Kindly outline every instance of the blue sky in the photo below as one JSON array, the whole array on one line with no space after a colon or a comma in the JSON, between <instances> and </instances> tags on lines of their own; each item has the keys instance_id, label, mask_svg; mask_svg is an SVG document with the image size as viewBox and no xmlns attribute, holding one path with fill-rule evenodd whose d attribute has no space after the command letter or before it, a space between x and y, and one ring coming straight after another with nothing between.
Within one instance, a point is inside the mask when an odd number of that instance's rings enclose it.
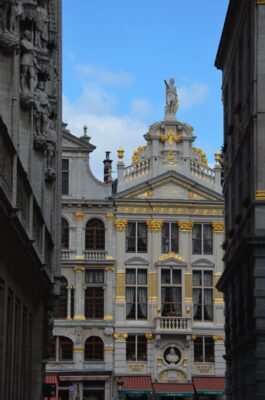
<instances>
[{"instance_id":1,"label":"blue sky","mask_svg":"<svg viewBox=\"0 0 265 400\"><path fill-rule=\"evenodd\" d=\"M164 115L165 91L163 80L174 76L180 103L177 118L181 121L191 124L197 137L195 144L206 151L210 163L214 162L213 153L221 146L223 122L221 96L221 72L215 69L214 62L228 4L228 0L148 0L75 0L74 4L69 0L63 0L63 75L64 119L72 133L78 136L82 136L82 127L86 123L91 142L98 147L91 156L91 168L97 177L102 178L102 162L106 150L111 150L114 172L117 159L116 150L121 144L125 150L125 161L129 165L133 150L144 143L143 135L150 124L162 120Z\"/></svg>"}]
</instances>

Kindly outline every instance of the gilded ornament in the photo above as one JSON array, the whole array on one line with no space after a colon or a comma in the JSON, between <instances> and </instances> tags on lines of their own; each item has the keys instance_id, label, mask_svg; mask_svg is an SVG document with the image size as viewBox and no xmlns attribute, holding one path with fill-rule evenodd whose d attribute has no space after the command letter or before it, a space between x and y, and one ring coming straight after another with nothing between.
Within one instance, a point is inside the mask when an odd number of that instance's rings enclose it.
<instances>
[{"instance_id":1,"label":"gilded ornament","mask_svg":"<svg viewBox=\"0 0 265 400\"><path fill-rule=\"evenodd\" d=\"M113 320L113 316L109 315L105 315L107 316L104 316L104 320L107 321L112 321Z\"/></svg>"},{"instance_id":2,"label":"gilded ornament","mask_svg":"<svg viewBox=\"0 0 265 400\"><path fill-rule=\"evenodd\" d=\"M165 152L165 158L163 162L165 162L163 163L170 166L175 165L177 164L176 153L172 151L167 151L169 152Z\"/></svg>"},{"instance_id":3,"label":"gilded ornament","mask_svg":"<svg viewBox=\"0 0 265 400\"><path fill-rule=\"evenodd\" d=\"M192 341L194 341L198 338L197 337L196 335L192 335L191 338Z\"/></svg>"},{"instance_id":4,"label":"gilded ornament","mask_svg":"<svg viewBox=\"0 0 265 400\"><path fill-rule=\"evenodd\" d=\"M120 161L122 160L124 156L124 152L125 152L123 148L122 149L121 145L117 151L117 154Z\"/></svg>"},{"instance_id":5,"label":"gilded ornament","mask_svg":"<svg viewBox=\"0 0 265 400\"><path fill-rule=\"evenodd\" d=\"M112 353L113 351L113 347L105 347L104 352L107 353Z\"/></svg>"},{"instance_id":6,"label":"gilded ornament","mask_svg":"<svg viewBox=\"0 0 265 400\"><path fill-rule=\"evenodd\" d=\"M170 145L174 144L175 143L173 142L178 143L182 142L183 138L183 135L176 135L172 129L170 129L167 134L163 134L161 133L159 137L160 141L165 142L166 142Z\"/></svg>"},{"instance_id":7,"label":"gilded ornament","mask_svg":"<svg viewBox=\"0 0 265 400\"><path fill-rule=\"evenodd\" d=\"M214 300L214 304L224 305L222 304L224 304L224 300L221 298L215 298Z\"/></svg>"},{"instance_id":8,"label":"gilded ornament","mask_svg":"<svg viewBox=\"0 0 265 400\"><path fill-rule=\"evenodd\" d=\"M104 258L107 260L114 260L114 257L110 255L109 255Z\"/></svg>"},{"instance_id":9,"label":"gilded ornament","mask_svg":"<svg viewBox=\"0 0 265 400\"><path fill-rule=\"evenodd\" d=\"M132 164L136 164L140 162L140 153L144 150L145 150L147 146L145 145L143 146L139 146L134 152L132 158Z\"/></svg>"},{"instance_id":10,"label":"gilded ornament","mask_svg":"<svg viewBox=\"0 0 265 400\"><path fill-rule=\"evenodd\" d=\"M220 222L212 222L213 231L216 233L223 233L224 231L224 222L222 221Z\"/></svg>"},{"instance_id":11,"label":"gilded ornament","mask_svg":"<svg viewBox=\"0 0 265 400\"><path fill-rule=\"evenodd\" d=\"M208 163L206 153L201 150L201 149L197 147L193 147L194 152L199 155L200 155L200 160L199 164L204 167L208 167Z\"/></svg>"},{"instance_id":12,"label":"gilded ornament","mask_svg":"<svg viewBox=\"0 0 265 400\"><path fill-rule=\"evenodd\" d=\"M180 261L184 263L186 263L185 259L179 255L173 252L168 252L167 254L163 255L161 255L158 259L159 261L163 261L173 258L178 261Z\"/></svg>"},{"instance_id":13,"label":"gilded ornament","mask_svg":"<svg viewBox=\"0 0 265 400\"><path fill-rule=\"evenodd\" d=\"M183 359L182 363L183 367L187 368L188 364L188 356L185 355L183 358Z\"/></svg>"},{"instance_id":14,"label":"gilded ornament","mask_svg":"<svg viewBox=\"0 0 265 400\"><path fill-rule=\"evenodd\" d=\"M154 337L152 332L147 332L145 335L146 339L149 340L153 340Z\"/></svg>"},{"instance_id":15,"label":"gilded ornament","mask_svg":"<svg viewBox=\"0 0 265 400\"><path fill-rule=\"evenodd\" d=\"M191 306L186 306L185 309L185 313L186 317L190 317L191 315Z\"/></svg>"},{"instance_id":16,"label":"gilded ornament","mask_svg":"<svg viewBox=\"0 0 265 400\"><path fill-rule=\"evenodd\" d=\"M84 272L85 270L85 268L80 266L74 266L73 268L75 272Z\"/></svg>"},{"instance_id":17,"label":"gilded ornament","mask_svg":"<svg viewBox=\"0 0 265 400\"><path fill-rule=\"evenodd\" d=\"M257 4L261 4L264 5L265 4L265 0L256 0Z\"/></svg>"},{"instance_id":18,"label":"gilded ornament","mask_svg":"<svg viewBox=\"0 0 265 400\"><path fill-rule=\"evenodd\" d=\"M150 221L146 221L147 227L148 225L148 230L151 231L160 231L163 225L163 220L148 220Z\"/></svg>"},{"instance_id":19,"label":"gilded ornament","mask_svg":"<svg viewBox=\"0 0 265 400\"><path fill-rule=\"evenodd\" d=\"M158 365L162 364L163 360L163 357L162 356L158 356L156 359L156 361Z\"/></svg>"},{"instance_id":20,"label":"gilded ornament","mask_svg":"<svg viewBox=\"0 0 265 400\"><path fill-rule=\"evenodd\" d=\"M84 348L75 348L72 350L76 353L83 353L84 352Z\"/></svg>"},{"instance_id":21,"label":"gilded ornament","mask_svg":"<svg viewBox=\"0 0 265 400\"><path fill-rule=\"evenodd\" d=\"M75 259L78 260L84 260L85 258L85 256L83 255L76 255Z\"/></svg>"},{"instance_id":22,"label":"gilded ornament","mask_svg":"<svg viewBox=\"0 0 265 400\"><path fill-rule=\"evenodd\" d=\"M111 213L108 213L106 214L106 218L108 221L112 221L114 217L114 214L110 212Z\"/></svg>"},{"instance_id":23,"label":"gilded ornament","mask_svg":"<svg viewBox=\"0 0 265 400\"><path fill-rule=\"evenodd\" d=\"M128 367L128 371L131 372L144 372L144 365L142 364L129 364Z\"/></svg>"},{"instance_id":24,"label":"gilded ornament","mask_svg":"<svg viewBox=\"0 0 265 400\"><path fill-rule=\"evenodd\" d=\"M106 266L105 269L106 272L114 272L115 270L116 269L112 266Z\"/></svg>"},{"instance_id":25,"label":"gilded ornament","mask_svg":"<svg viewBox=\"0 0 265 400\"><path fill-rule=\"evenodd\" d=\"M75 315L74 318L74 320L79 320L80 321L85 320L85 316L83 315Z\"/></svg>"},{"instance_id":26,"label":"gilded ornament","mask_svg":"<svg viewBox=\"0 0 265 400\"><path fill-rule=\"evenodd\" d=\"M125 230L126 226L127 226L128 222L127 220L119 219L118 218L115 222L116 229L117 231L121 231Z\"/></svg>"},{"instance_id":27,"label":"gilded ornament","mask_svg":"<svg viewBox=\"0 0 265 400\"><path fill-rule=\"evenodd\" d=\"M214 341L224 341L225 340L225 336L223 335L216 335L212 337Z\"/></svg>"},{"instance_id":28,"label":"gilded ornament","mask_svg":"<svg viewBox=\"0 0 265 400\"><path fill-rule=\"evenodd\" d=\"M75 213L75 218L79 221L83 221L83 220L85 216L86 215L82 212L80 211Z\"/></svg>"},{"instance_id":29,"label":"gilded ornament","mask_svg":"<svg viewBox=\"0 0 265 400\"><path fill-rule=\"evenodd\" d=\"M119 332L115 332L113 335L114 338L117 339L127 339L128 337L128 333Z\"/></svg>"},{"instance_id":30,"label":"gilded ornament","mask_svg":"<svg viewBox=\"0 0 265 400\"><path fill-rule=\"evenodd\" d=\"M265 200L265 190L258 190L257 192L256 190L255 199L256 200L260 201Z\"/></svg>"},{"instance_id":31,"label":"gilded ornament","mask_svg":"<svg viewBox=\"0 0 265 400\"><path fill-rule=\"evenodd\" d=\"M179 221L178 224L180 233L181 232L190 232L192 231L193 223L194 222L190 221L184 220L186 221Z\"/></svg>"}]
</instances>

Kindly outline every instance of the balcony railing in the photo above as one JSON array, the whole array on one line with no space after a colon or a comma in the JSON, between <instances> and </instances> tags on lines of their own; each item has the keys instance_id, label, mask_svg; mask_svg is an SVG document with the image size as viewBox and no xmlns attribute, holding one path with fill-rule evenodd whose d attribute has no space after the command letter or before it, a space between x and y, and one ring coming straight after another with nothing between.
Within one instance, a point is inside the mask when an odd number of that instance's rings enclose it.
<instances>
[{"instance_id":1,"label":"balcony railing","mask_svg":"<svg viewBox=\"0 0 265 400\"><path fill-rule=\"evenodd\" d=\"M175 317L157 317L156 320L156 331L167 332L181 332L185 333L189 331L191 331L191 319L189 318Z\"/></svg>"},{"instance_id":2,"label":"balcony railing","mask_svg":"<svg viewBox=\"0 0 265 400\"><path fill-rule=\"evenodd\" d=\"M104 260L106 259L107 251L103 250L87 250L83 252L85 256L85 260Z\"/></svg>"},{"instance_id":3,"label":"balcony railing","mask_svg":"<svg viewBox=\"0 0 265 400\"><path fill-rule=\"evenodd\" d=\"M77 252L74 250L63 249L62 251L61 249L61 259L64 260L75 259L76 257Z\"/></svg>"}]
</instances>

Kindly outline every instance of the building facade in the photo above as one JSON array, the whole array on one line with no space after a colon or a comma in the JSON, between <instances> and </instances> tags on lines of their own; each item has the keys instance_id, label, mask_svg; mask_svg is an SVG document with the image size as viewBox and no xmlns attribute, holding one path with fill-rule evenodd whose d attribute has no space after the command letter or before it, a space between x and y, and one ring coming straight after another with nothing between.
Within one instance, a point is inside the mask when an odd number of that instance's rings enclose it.
<instances>
[{"instance_id":1,"label":"building facade","mask_svg":"<svg viewBox=\"0 0 265 400\"><path fill-rule=\"evenodd\" d=\"M78 139L65 129L63 136L62 183L62 265L61 296L58 302L53 334L54 338L53 357L47 365L47 380L58 385L57 399L144 399L183 396L190 400L196 394L204 399L222 399L224 394L224 311L223 295L214 288L223 271L223 201L220 182L221 177L220 154L216 153L216 163L213 169L208 166L205 153L192 145L195 139L192 127L175 119L176 105L169 102L166 109L165 120L151 125L144 137L146 143L134 152L131 165L125 167L123 159L124 151L121 147L117 153L117 179L112 182L110 156L107 152L104 162L104 183L95 178L90 170L89 155L95 148L86 133Z\"/></svg>"},{"instance_id":2,"label":"building facade","mask_svg":"<svg viewBox=\"0 0 265 400\"><path fill-rule=\"evenodd\" d=\"M229 6L216 59L216 66L223 72L223 82L222 86L224 105L224 144L223 148L224 168L225 224L225 271L217 287L224 292L226 308L226 338L227 390L228 398L235 400L263 399L265 391L265 310L264 306L265 296L264 285L265 269L264 265L265 251L265 188L264 159L265 99L264 87L265 65L265 0L245 0L239 1L231 0Z\"/></svg>"},{"instance_id":3,"label":"building facade","mask_svg":"<svg viewBox=\"0 0 265 400\"><path fill-rule=\"evenodd\" d=\"M15 399L41 399L44 376L43 359L48 358L48 346L51 318L52 299L56 279L59 275L60 224L61 128L61 2L57 0L1 1L0 8L0 195L0 388L0 398L4 400Z\"/></svg>"}]
</instances>

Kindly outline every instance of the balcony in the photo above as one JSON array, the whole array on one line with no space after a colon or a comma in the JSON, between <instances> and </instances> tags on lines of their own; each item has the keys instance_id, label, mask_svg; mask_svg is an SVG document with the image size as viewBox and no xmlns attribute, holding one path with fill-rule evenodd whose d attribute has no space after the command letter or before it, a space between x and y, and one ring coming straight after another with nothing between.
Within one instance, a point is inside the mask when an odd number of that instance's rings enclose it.
<instances>
[{"instance_id":1,"label":"balcony","mask_svg":"<svg viewBox=\"0 0 265 400\"><path fill-rule=\"evenodd\" d=\"M76 253L78 253L74 250L63 249L62 251L61 249L61 260L65 260L76 259Z\"/></svg>"},{"instance_id":2,"label":"balcony","mask_svg":"<svg viewBox=\"0 0 265 400\"><path fill-rule=\"evenodd\" d=\"M174 333L187 334L192 332L191 328L191 324L192 322L191 318L173 317L168 317L164 316L166 317L157 317L156 320L156 333Z\"/></svg>"},{"instance_id":3,"label":"balcony","mask_svg":"<svg viewBox=\"0 0 265 400\"><path fill-rule=\"evenodd\" d=\"M83 252L85 257L85 260L94 260L92 261L101 260L105 260L107 256L107 251L103 250L87 250Z\"/></svg>"},{"instance_id":4,"label":"balcony","mask_svg":"<svg viewBox=\"0 0 265 400\"><path fill-rule=\"evenodd\" d=\"M76 250L63 249L62 251L61 249L61 260L70 260L83 259L87 261L96 261L113 260L113 257L107 255L107 251L103 250L89 250L83 251L83 256L78 256Z\"/></svg>"}]
</instances>

